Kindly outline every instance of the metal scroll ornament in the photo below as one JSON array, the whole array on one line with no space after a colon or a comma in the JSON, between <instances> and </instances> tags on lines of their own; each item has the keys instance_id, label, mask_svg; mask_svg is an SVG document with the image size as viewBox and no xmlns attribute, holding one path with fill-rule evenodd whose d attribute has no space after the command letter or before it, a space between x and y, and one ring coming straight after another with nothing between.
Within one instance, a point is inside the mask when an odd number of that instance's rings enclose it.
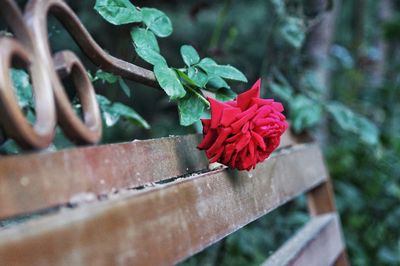
<instances>
[{"instance_id":1,"label":"metal scroll ornament","mask_svg":"<svg viewBox=\"0 0 400 266\"><path fill-rule=\"evenodd\" d=\"M61 127L68 138L76 143L95 143L99 141L102 129L100 112L93 87L82 64L76 55L70 51L62 51L53 55L48 43L47 16L51 13L61 22L83 51L93 63L105 70L129 79L134 80L153 87L159 87L152 72L114 57L104 52L101 48L93 39L74 13L63 0L30 0L27 4L24 15L13 0L0 0L0 16L4 18L15 37L0 37L0 127L4 130L6 137L11 138L18 142L22 147L39 149L47 147L52 141L54 136L54 130L57 124ZM30 73L34 97L36 120L33 125L28 122L18 104L12 85L9 72L13 66L24 66ZM61 78L70 76L73 81L78 93L82 108L82 121L74 111L62 85Z\"/></svg>"}]
</instances>

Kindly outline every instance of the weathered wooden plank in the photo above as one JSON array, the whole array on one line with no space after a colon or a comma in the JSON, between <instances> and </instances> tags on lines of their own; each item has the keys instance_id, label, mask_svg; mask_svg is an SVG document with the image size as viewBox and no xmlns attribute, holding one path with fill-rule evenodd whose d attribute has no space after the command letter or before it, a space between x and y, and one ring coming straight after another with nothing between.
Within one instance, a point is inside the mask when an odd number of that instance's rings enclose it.
<instances>
[{"instance_id":1,"label":"weathered wooden plank","mask_svg":"<svg viewBox=\"0 0 400 266\"><path fill-rule=\"evenodd\" d=\"M334 195L332 187L330 180L328 180L328 181L315 188L307 193L307 196L309 213L314 216L326 213L335 212L336 208L334 199Z\"/></svg>"},{"instance_id":2,"label":"weathered wooden plank","mask_svg":"<svg viewBox=\"0 0 400 266\"><path fill-rule=\"evenodd\" d=\"M344 248L344 245L341 236L339 219L335 213L314 216L311 221L306 224L296 235L289 240L262 265L265 266L287 266L291 265L302 266L324 266L333 265L333 264Z\"/></svg>"},{"instance_id":3,"label":"weathered wooden plank","mask_svg":"<svg viewBox=\"0 0 400 266\"><path fill-rule=\"evenodd\" d=\"M184 136L164 138L98 146L69 149L57 152L41 153L4 157L0 159L0 219L22 213L31 212L39 209L66 203L77 194L91 193L95 196L101 194L108 193L113 190L130 187L135 187L192 172L208 168L208 161L203 152L196 149L197 144L201 141L199 135ZM288 146L295 142L288 132L282 139L281 147Z\"/></svg>"},{"instance_id":4,"label":"weathered wooden plank","mask_svg":"<svg viewBox=\"0 0 400 266\"><path fill-rule=\"evenodd\" d=\"M327 174L322 161L322 156L317 146L310 144L306 144L283 150L261 164L253 171L249 173L245 171L240 172L221 169L182 179L150 189L126 192L119 197L100 202L85 204L72 210L66 210L56 215L52 215L38 219L0 231L0 261L5 265L162 265L170 265L195 253L298 195L316 186L326 180Z\"/></svg>"},{"instance_id":5,"label":"weathered wooden plank","mask_svg":"<svg viewBox=\"0 0 400 266\"><path fill-rule=\"evenodd\" d=\"M327 213L336 212L336 208L333 189L331 182L329 179L327 181L314 188L307 193L308 205L309 213L313 216L315 216ZM337 266L346 266L350 265L349 262L346 250L344 248L334 265ZM342 235L341 231L338 232Z\"/></svg>"}]
</instances>

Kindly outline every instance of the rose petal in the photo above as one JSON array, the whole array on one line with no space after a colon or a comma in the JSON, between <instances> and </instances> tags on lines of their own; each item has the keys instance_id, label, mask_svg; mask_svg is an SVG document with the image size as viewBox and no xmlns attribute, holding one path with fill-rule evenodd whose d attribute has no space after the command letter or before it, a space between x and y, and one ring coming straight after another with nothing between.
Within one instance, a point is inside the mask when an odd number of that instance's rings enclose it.
<instances>
[{"instance_id":1,"label":"rose petal","mask_svg":"<svg viewBox=\"0 0 400 266\"><path fill-rule=\"evenodd\" d=\"M255 105L251 107L245 111L243 111L236 115L235 118L238 120L242 119L244 117L249 116L249 114L256 114L257 108L257 106Z\"/></svg>"},{"instance_id":2,"label":"rose petal","mask_svg":"<svg viewBox=\"0 0 400 266\"><path fill-rule=\"evenodd\" d=\"M235 142L239 139L241 138L242 134L240 133L241 134L236 134L226 139L227 144L228 143Z\"/></svg>"},{"instance_id":3,"label":"rose petal","mask_svg":"<svg viewBox=\"0 0 400 266\"><path fill-rule=\"evenodd\" d=\"M217 137L217 132L214 130L209 130L204 136L203 140L202 141L197 147L199 149L208 149L214 142Z\"/></svg>"},{"instance_id":4,"label":"rose petal","mask_svg":"<svg viewBox=\"0 0 400 266\"><path fill-rule=\"evenodd\" d=\"M263 138L257 133L253 131L251 133L252 138L255 143L256 144L264 151L266 150L266 146Z\"/></svg>"},{"instance_id":5,"label":"rose petal","mask_svg":"<svg viewBox=\"0 0 400 266\"><path fill-rule=\"evenodd\" d=\"M230 128L223 128L220 133L219 133L217 138L210 148L208 149L206 153L208 157L209 158L213 156L217 151L226 139L229 134L231 133L232 129Z\"/></svg>"},{"instance_id":6,"label":"rose petal","mask_svg":"<svg viewBox=\"0 0 400 266\"><path fill-rule=\"evenodd\" d=\"M284 108L282 104L278 102L274 102L273 101L272 106L277 112L283 112L284 110Z\"/></svg>"},{"instance_id":7,"label":"rose petal","mask_svg":"<svg viewBox=\"0 0 400 266\"><path fill-rule=\"evenodd\" d=\"M249 129L249 127L250 123L248 122L247 121L243 127L242 127L241 131L244 135Z\"/></svg>"},{"instance_id":8,"label":"rose petal","mask_svg":"<svg viewBox=\"0 0 400 266\"><path fill-rule=\"evenodd\" d=\"M225 102L225 104L226 104L230 106L235 108L238 107L237 104L236 98L235 100Z\"/></svg>"},{"instance_id":9,"label":"rose petal","mask_svg":"<svg viewBox=\"0 0 400 266\"><path fill-rule=\"evenodd\" d=\"M211 123L210 127L213 128L217 128L220 123L220 120L222 116L223 109L230 106L218 101L211 98L206 98L208 99L210 103L211 113Z\"/></svg>"},{"instance_id":10,"label":"rose petal","mask_svg":"<svg viewBox=\"0 0 400 266\"><path fill-rule=\"evenodd\" d=\"M238 152L234 152L232 157L230 161L227 165L232 168L235 168L237 165L237 158L239 154Z\"/></svg>"},{"instance_id":11,"label":"rose petal","mask_svg":"<svg viewBox=\"0 0 400 266\"><path fill-rule=\"evenodd\" d=\"M272 118L261 118L263 119L258 119L258 120L254 122L256 126L260 126L264 125L275 124L277 123L277 120Z\"/></svg>"},{"instance_id":12,"label":"rose petal","mask_svg":"<svg viewBox=\"0 0 400 266\"><path fill-rule=\"evenodd\" d=\"M213 163L218 161L222 154L224 150L224 148L225 147L221 146L214 156L208 161L211 163Z\"/></svg>"},{"instance_id":13,"label":"rose petal","mask_svg":"<svg viewBox=\"0 0 400 266\"><path fill-rule=\"evenodd\" d=\"M239 160L238 165L238 169L241 170L250 170L253 163L253 161L250 157L246 156L248 152L248 151L246 148L239 153L240 162Z\"/></svg>"},{"instance_id":14,"label":"rose petal","mask_svg":"<svg viewBox=\"0 0 400 266\"><path fill-rule=\"evenodd\" d=\"M273 108L271 106L265 105L267 106L263 106L257 110L257 113L255 117L254 118L255 121L261 118L265 117L272 112L273 112Z\"/></svg>"},{"instance_id":15,"label":"rose petal","mask_svg":"<svg viewBox=\"0 0 400 266\"><path fill-rule=\"evenodd\" d=\"M238 108L227 108L223 110L222 117L220 122L224 127L228 127L236 118L235 117L242 111Z\"/></svg>"},{"instance_id":16,"label":"rose petal","mask_svg":"<svg viewBox=\"0 0 400 266\"><path fill-rule=\"evenodd\" d=\"M249 156L254 163L256 161L255 154L255 145L253 141L251 139L248 145L249 155Z\"/></svg>"},{"instance_id":17,"label":"rose petal","mask_svg":"<svg viewBox=\"0 0 400 266\"><path fill-rule=\"evenodd\" d=\"M253 98L252 101L253 104L257 104L259 107L267 105L272 105L274 101L273 99L269 99L257 98Z\"/></svg>"},{"instance_id":18,"label":"rose petal","mask_svg":"<svg viewBox=\"0 0 400 266\"><path fill-rule=\"evenodd\" d=\"M238 152L242 150L242 149L246 147L246 146L249 142L251 138L251 136L249 132L246 132L248 133L242 135L242 136L236 144L236 151L238 151Z\"/></svg>"},{"instance_id":19,"label":"rose petal","mask_svg":"<svg viewBox=\"0 0 400 266\"><path fill-rule=\"evenodd\" d=\"M256 82L252 87L251 89L245 92L238 95L237 99L237 103L238 105L243 111L246 110L249 105L250 101L251 103L252 98L259 98L260 93L260 89L261 79L260 79L256 81Z\"/></svg>"},{"instance_id":20,"label":"rose petal","mask_svg":"<svg viewBox=\"0 0 400 266\"><path fill-rule=\"evenodd\" d=\"M226 165L228 164L235 150L235 148L236 144L232 143L233 144L229 144L225 146L225 150L224 152L223 159L222 163Z\"/></svg>"},{"instance_id":21,"label":"rose petal","mask_svg":"<svg viewBox=\"0 0 400 266\"><path fill-rule=\"evenodd\" d=\"M206 134L208 131L210 127L211 121L210 119L201 119L201 121L203 128L203 134Z\"/></svg>"},{"instance_id":22,"label":"rose petal","mask_svg":"<svg viewBox=\"0 0 400 266\"><path fill-rule=\"evenodd\" d=\"M240 114L237 117L239 120L232 124L231 127L233 131L231 132L235 133L239 132L242 126L252 118L256 113L257 106L252 106L251 108Z\"/></svg>"}]
</instances>

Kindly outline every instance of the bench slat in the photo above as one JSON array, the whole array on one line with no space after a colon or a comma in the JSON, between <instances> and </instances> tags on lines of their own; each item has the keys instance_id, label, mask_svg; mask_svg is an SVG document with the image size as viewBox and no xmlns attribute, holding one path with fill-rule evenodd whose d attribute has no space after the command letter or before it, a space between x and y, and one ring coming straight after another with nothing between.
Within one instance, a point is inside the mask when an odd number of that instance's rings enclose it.
<instances>
[{"instance_id":1,"label":"bench slat","mask_svg":"<svg viewBox=\"0 0 400 266\"><path fill-rule=\"evenodd\" d=\"M327 174L319 148L311 143L280 151L260 165L252 172L240 172L221 169L198 175L181 179L149 189L129 191L118 197L95 203L84 204L72 210L68 209L56 214L26 222L0 231L0 260L5 265L13 264L46 265L114 265L120 263L124 265L132 265L139 262L143 265L171 265L199 251L298 195L327 180Z\"/></svg>"},{"instance_id":2,"label":"bench slat","mask_svg":"<svg viewBox=\"0 0 400 266\"><path fill-rule=\"evenodd\" d=\"M261 266L287 266L291 265L302 266L311 266L332 265L344 249L344 245L341 236L339 220L336 213L314 216L298 233L288 241Z\"/></svg>"},{"instance_id":3,"label":"bench slat","mask_svg":"<svg viewBox=\"0 0 400 266\"><path fill-rule=\"evenodd\" d=\"M108 193L115 189L140 186L167 178L201 170L208 168L208 161L203 152L196 149L201 137L197 135L172 137L126 143L70 149L56 152L0 157L0 219L22 213L31 212L39 209L67 203L74 196L81 193L92 193L96 195ZM289 146L295 142L288 132L282 138L281 147Z\"/></svg>"}]
</instances>

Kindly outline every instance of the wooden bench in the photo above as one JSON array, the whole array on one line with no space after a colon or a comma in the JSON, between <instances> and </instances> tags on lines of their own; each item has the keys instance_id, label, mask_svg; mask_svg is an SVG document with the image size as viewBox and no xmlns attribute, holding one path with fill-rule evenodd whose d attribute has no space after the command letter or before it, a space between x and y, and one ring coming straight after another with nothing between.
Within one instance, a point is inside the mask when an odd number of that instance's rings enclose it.
<instances>
[{"instance_id":1,"label":"wooden bench","mask_svg":"<svg viewBox=\"0 0 400 266\"><path fill-rule=\"evenodd\" d=\"M37 152L14 156L0 156L0 265L170 265L183 260L302 194L307 193L309 209L312 217L309 223L269 258L265 265L348 265L346 254L329 178L319 149L314 143L298 143L287 133L283 138L279 150L252 172L229 170L225 168L210 169L205 153L196 149L200 136L192 135L70 149L54 152ZM15 33L15 38L0 37L0 142L11 136L25 147L44 148L52 141L54 128L58 122L70 138L78 142L96 142L100 135L101 125L91 84L82 65L74 54L68 51L58 53L53 57L48 46L46 16L51 12L59 19L92 62L107 71L154 87L158 86L152 72L111 56L99 47L66 3L60 0L37 1L30 0L24 15L13 0L0 0L0 15ZM16 101L8 74L14 57L23 60L31 72L35 90L36 123L33 127L27 122ZM83 124L70 107L55 70L66 75L75 75L84 113Z\"/></svg>"},{"instance_id":2,"label":"wooden bench","mask_svg":"<svg viewBox=\"0 0 400 266\"><path fill-rule=\"evenodd\" d=\"M347 265L339 219L336 212L331 187L320 149L313 143L296 144L289 134L285 134L280 147L272 156L251 172L230 170L223 168L208 170L209 165L204 153L195 148L201 136L192 135L71 149L56 152L40 153L5 157L0 159L0 217L5 224L19 216L22 221L16 224L11 223L0 230L0 265L170 265L181 261L302 194L307 193L310 214L312 218L299 232L270 257L264 265L333 265Z\"/></svg>"}]
</instances>

